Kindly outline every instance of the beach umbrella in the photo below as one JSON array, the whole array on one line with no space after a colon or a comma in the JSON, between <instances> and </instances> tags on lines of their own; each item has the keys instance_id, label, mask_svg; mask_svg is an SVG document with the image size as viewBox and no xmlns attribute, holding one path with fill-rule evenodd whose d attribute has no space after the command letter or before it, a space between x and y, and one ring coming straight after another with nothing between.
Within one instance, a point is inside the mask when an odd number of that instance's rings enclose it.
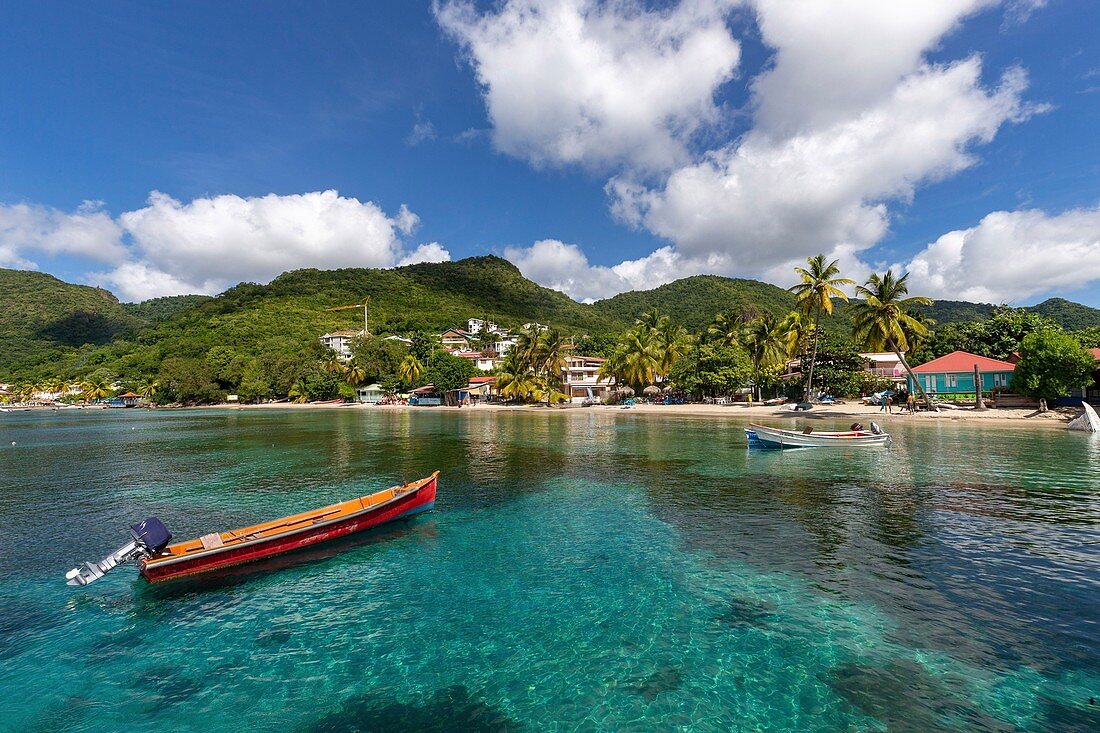
<instances>
[{"instance_id":1,"label":"beach umbrella","mask_svg":"<svg viewBox=\"0 0 1100 733\"><path fill-rule=\"evenodd\" d=\"M626 396L632 396L636 393L631 387L627 386L623 386L616 390L618 394Z\"/></svg>"},{"instance_id":2,"label":"beach umbrella","mask_svg":"<svg viewBox=\"0 0 1100 733\"><path fill-rule=\"evenodd\" d=\"M655 385L651 385L643 388L643 395L656 395L661 393L661 389Z\"/></svg>"}]
</instances>

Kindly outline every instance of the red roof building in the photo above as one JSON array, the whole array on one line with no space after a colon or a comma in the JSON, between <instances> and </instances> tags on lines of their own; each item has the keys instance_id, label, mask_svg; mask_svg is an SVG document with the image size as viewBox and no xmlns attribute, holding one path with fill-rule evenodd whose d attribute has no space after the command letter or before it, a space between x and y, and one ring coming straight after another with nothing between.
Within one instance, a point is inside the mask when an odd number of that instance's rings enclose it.
<instances>
[{"instance_id":1,"label":"red roof building","mask_svg":"<svg viewBox=\"0 0 1100 733\"><path fill-rule=\"evenodd\" d=\"M956 351L916 367L912 369L924 390L930 394L974 394L976 390L974 371L976 364L983 391L1008 388L1016 365L1010 362L994 359L962 351ZM910 392L915 386L909 384Z\"/></svg>"},{"instance_id":2,"label":"red roof building","mask_svg":"<svg viewBox=\"0 0 1100 733\"><path fill-rule=\"evenodd\" d=\"M956 351L913 368L914 373L972 373L976 363L980 372L1014 371L1015 364L1009 362L982 356L963 351Z\"/></svg>"}]
</instances>

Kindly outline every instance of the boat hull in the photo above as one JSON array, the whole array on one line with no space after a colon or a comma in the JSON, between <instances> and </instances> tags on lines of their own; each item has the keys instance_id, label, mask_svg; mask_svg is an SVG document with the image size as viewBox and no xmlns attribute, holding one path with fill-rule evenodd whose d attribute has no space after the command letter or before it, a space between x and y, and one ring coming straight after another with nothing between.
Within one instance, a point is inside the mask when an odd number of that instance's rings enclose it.
<instances>
[{"instance_id":1,"label":"boat hull","mask_svg":"<svg viewBox=\"0 0 1100 733\"><path fill-rule=\"evenodd\" d=\"M836 447L869 447L890 446L892 437L886 433L878 434L863 431L854 431L843 433L801 433L755 425L745 429L750 447L777 449Z\"/></svg>"},{"instance_id":2,"label":"boat hull","mask_svg":"<svg viewBox=\"0 0 1100 733\"><path fill-rule=\"evenodd\" d=\"M140 573L147 581L155 583L207 573L276 556L371 529L434 509L438 475L434 474L430 478L411 486L415 487L382 502L353 513L326 520L309 523L300 528L210 549L199 549L192 554L156 556L142 561Z\"/></svg>"}]
</instances>

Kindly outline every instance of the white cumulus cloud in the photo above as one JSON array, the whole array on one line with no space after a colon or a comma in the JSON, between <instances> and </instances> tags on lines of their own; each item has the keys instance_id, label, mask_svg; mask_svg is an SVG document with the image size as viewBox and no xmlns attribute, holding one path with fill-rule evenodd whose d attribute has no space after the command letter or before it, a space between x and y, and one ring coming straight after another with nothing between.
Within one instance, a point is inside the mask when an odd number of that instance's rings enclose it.
<instances>
[{"instance_id":1,"label":"white cumulus cloud","mask_svg":"<svg viewBox=\"0 0 1100 733\"><path fill-rule=\"evenodd\" d=\"M785 283L791 266L820 251L840 258L849 273L865 274L869 269L859 256L887 234L894 211L908 203L922 185L948 177L975 164L977 147L990 142L1005 124L1021 121L1044 108L1023 101L1027 73L1016 67L1003 72L999 82L985 83L980 55L932 64L927 56L966 19L998 3L1013 12L1041 7L1043 0L862 0L745 0L755 13L762 40L775 54L747 84L751 127L742 135L701 152L692 133L722 118L714 94L735 72L740 50L728 24L731 3L681 0L654 11L632 1L511 0L481 14L464 1L435 6L440 23L465 49L477 74L498 149L536 164L599 163L616 172L605 186L613 216L671 243L650 255L611 267L591 266L580 248L555 251L546 241L512 252L513 259L536 280L584 298L697 272L764 277Z\"/></svg>"},{"instance_id":2,"label":"white cumulus cloud","mask_svg":"<svg viewBox=\"0 0 1100 733\"><path fill-rule=\"evenodd\" d=\"M23 203L0 206L0 264L19 267L32 267L34 262L26 258L37 252L51 255L66 254L79 255L102 262L113 263L123 260L127 255L121 240L123 232L118 223L103 210L100 202L85 201L75 212L64 212L52 207Z\"/></svg>"},{"instance_id":3,"label":"white cumulus cloud","mask_svg":"<svg viewBox=\"0 0 1100 733\"><path fill-rule=\"evenodd\" d=\"M844 246L858 250L875 244L889 229L889 200L907 200L921 183L942 178L973 164L969 144L989 141L1003 123L1025 114L1019 97L1026 81L1021 71L1009 71L995 90L981 88L979 59L975 57L945 66L924 66L898 84L887 97L847 119L780 140L758 131L707 155L701 162L675 170L662 189L650 189L618 179L608 185L616 215L674 242L679 252L692 258L723 255L735 272L756 274L787 261Z\"/></svg>"},{"instance_id":4,"label":"white cumulus cloud","mask_svg":"<svg viewBox=\"0 0 1100 733\"><path fill-rule=\"evenodd\" d=\"M494 12L479 13L469 1L436 2L434 10L441 27L461 44L476 72L493 127L493 141L499 150L540 166L578 163L590 167L624 164L645 170L662 169L687 159L686 143L700 126L719 119L713 95L733 75L739 61L740 47L724 22L734 0L683 0L663 10L649 9L634 0L508 0Z\"/></svg>"},{"instance_id":5,"label":"white cumulus cloud","mask_svg":"<svg viewBox=\"0 0 1100 733\"><path fill-rule=\"evenodd\" d=\"M409 265L422 263L441 262L446 262L451 260L450 253L439 242L431 242L420 245L413 251L408 254L399 261L397 265Z\"/></svg>"},{"instance_id":6,"label":"white cumulus cloud","mask_svg":"<svg viewBox=\"0 0 1100 733\"><path fill-rule=\"evenodd\" d=\"M612 267L591 264L579 246L554 239L536 241L531 247L509 247L505 249L505 257L515 264L526 277L545 286L562 292L578 300L589 302L609 297L624 291L650 289L686 276L720 270L723 264L714 260L693 260L682 256L670 247L663 247L642 258L622 262Z\"/></svg>"},{"instance_id":7,"label":"white cumulus cloud","mask_svg":"<svg viewBox=\"0 0 1100 733\"><path fill-rule=\"evenodd\" d=\"M934 297L998 303L1011 303L1054 291L1080 288L1100 279L1100 212L1099 208L1076 209L1053 215L1038 210L1000 211L988 214L973 228L948 232L922 250L905 266L896 268L910 271L910 291Z\"/></svg>"},{"instance_id":8,"label":"white cumulus cloud","mask_svg":"<svg viewBox=\"0 0 1100 733\"><path fill-rule=\"evenodd\" d=\"M189 293L216 293L241 281L267 282L284 271L300 268L387 267L402 263L448 260L451 255L437 242L423 244L409 252L402 241L419 226L419 217L404 205L391 217L375 203L342 196L331 190L288 195L269 194L257 197L222 195L183 202L158 191L151 192L146 206L112 218L98 203L87 203L71 213L49 207L26 204L0 205L0 264L31 268L35 254L71 254L105 263L113 267L87 275L92 282L109 286L125 300Z\"/></svg>"}]
</instances>

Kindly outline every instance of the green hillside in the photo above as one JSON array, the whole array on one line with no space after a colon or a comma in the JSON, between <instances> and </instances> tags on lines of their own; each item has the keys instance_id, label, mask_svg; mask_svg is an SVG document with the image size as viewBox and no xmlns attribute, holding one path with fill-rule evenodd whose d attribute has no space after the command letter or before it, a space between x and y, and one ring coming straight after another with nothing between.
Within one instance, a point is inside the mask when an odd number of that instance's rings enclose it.
<instances>
[{"instance_id":1,"label":"green hillside","mask_svg":"<svg viewBox=\"0 0 1100 733\"><path fill-rule=\"evenodd\" d=\"M26 363L48 360L55 356L86 344L103 345L122 333L142 326L142 320L127 312L114 295L103 289L66 283L50 275L41 272L0 269L0 371L6 372Z\"/></svg>"},{"instance_id":2,"label":"green hillside","mask_svg":"<svg viewBox=\"0 0 1100 733\"><path fill-rule=\"evenodd\" d=\"M710 323L719 311L728 311L749 314L769 312L777 316L785 316L794 306L794 297L785 290L773 285L753 280L737 279L708 275L700 275L681 279L651 290L627 292L592 304L591 308L616 323L629 323L646 311L655 308L691 330L700 330Z\"/></svg>"},{"instance_id":3,"label":"green hillside","mask_svg":"<svg viewBox=\"0 0 1100 733\"><path fill-rule=\"evenodd\" d=\"M1033 306L1029 306L1028 310L1053 319L1065 328L1071 330L1076 330L1100 327L1100 310L1060 298L1051 298Z\"/></svg>"},{"instance_id":4,"label":"green hillside","mask_svg":"<svg viewBox=\"0 0 1100 733\"><path fill-rule=\"evenodd\" d=\"M703 329L719 311L784 316L793 306L793 297L782 288L756 281L705 275L685 278L650 290L629 292L587 305L525 279L516 267L500 257L488 256L443 263L427 263L389 269L298 270L283 274L267 285L242 283L215 297L181 296L122 305L106 290L69 284L42 273L0 269L0 379L35 379L50 376L77 377L101 367L117 374L150 377L168 357L196 358L226 364L252 362L263 355L266 364L311 354L320 348L317 337L327 331L361 327L362 310L326 311L370 298L371 331L377 333L437 332L448 327L461 326L471 317L483 317L512 328L532 320L556 326L574 334L613 335L625 330L643 312L655 308L695 332ZM1100 324L1100 310L1053 298L1031 308L1072 329ZM938 324L987 319L994 306L954 301L938 301L926 311ZM837 313L826 325L837 334L848 332L845 304L838 304Z\"/></svg>"}]
</instances>

